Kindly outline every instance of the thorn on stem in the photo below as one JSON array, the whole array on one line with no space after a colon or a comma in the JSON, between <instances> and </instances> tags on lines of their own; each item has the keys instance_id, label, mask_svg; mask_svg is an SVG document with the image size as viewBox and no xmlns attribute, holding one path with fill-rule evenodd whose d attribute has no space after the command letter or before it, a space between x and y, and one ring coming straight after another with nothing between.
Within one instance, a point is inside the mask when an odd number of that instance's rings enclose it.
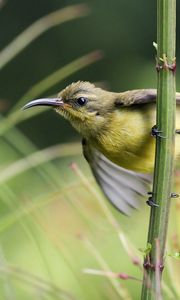
<instances>
[{"instance_id":1,"label":"thorn on stem","mask_svg":"<svg viewBox=\"0 0 180 300\"><path fill-rule=\"evenodd\" d=\"M171 193L171 198L178 198L179 196L180 195L174 192Z\"/></svg>"}]
</instances>

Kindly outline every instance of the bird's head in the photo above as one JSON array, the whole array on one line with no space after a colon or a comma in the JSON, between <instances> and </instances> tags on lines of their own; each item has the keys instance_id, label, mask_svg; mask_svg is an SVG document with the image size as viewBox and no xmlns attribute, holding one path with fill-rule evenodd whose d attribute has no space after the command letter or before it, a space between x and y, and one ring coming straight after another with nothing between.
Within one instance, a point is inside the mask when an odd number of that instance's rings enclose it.
<instances>
[{"instance_id":1,"label":"bird's head","mask_svg":"<svg viewBox=\"0 0 180 300\"><path fill-rule=\"evenodd\" d=\"M107 117L109 113L111 113L114 108L114 102L112 98L115 93L108 92L96 87L92 83L79 81L68 86L63 90L59 93L57 98L47 99L40 99L32 101L26 104L23 109L26 109L35 106L43 105L44 106L50 106L54 107L57 112L68 120L79 132L85 136L98 132L101 127L107 122Z\"/></svg>"}]
</instances>

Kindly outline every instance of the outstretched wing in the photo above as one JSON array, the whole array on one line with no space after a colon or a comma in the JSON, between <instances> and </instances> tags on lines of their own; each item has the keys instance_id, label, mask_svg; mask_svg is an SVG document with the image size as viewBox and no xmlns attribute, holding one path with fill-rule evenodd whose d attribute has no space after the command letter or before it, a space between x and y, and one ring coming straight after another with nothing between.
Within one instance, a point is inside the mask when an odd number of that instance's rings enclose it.
<instances>
[{"instance_id":1,"label":"outstretched wing","mask_svg":"<svg viewBox=\"0 0 180 300\"><path fill-rule=\"evenodd\" d=\"M139 203L138 196L142 195L143 196L147 195L148 187L151 183L152 177L151 175L137 173L120 167L115 164L108 159L102 154L98 151L92 147L83 139L83 152L86 159L89 163L93 173L96 179L102 190L106 196L110 201L118 210L127 215L130 215L132 208L139 208Z\"/></svg>"},{"instance_id":2,"label":"outstretched wing","mask_svg":"<svg viewBox=\"0 0 180 300\"><path fill-rule=\"evenodd\" d=\"M120 95L116 100L116 105L119 106L128 106L140 104L144 104L156 102L157 94L157 90L155 89L140 89L138 90L132 90L120 93L119 95ZM176 102L179 106L180 104L180 93L176 93Z\"/></svg>"}]
</instances>

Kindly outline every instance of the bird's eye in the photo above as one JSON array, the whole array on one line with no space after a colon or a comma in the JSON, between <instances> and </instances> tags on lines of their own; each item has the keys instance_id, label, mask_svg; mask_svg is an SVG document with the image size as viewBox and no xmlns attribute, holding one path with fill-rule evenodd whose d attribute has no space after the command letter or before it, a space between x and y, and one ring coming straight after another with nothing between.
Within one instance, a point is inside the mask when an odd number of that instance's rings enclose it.
<instances>
[{"instance_id":1,"label":"bird's eye","mask_svg":"<svg viewBox=\"0 0 180 300\"><path fill-rule=\"evenodd\" d=\"M82 106L86 104L87 102L87 98L83 97L79 97L77 100L78 105Z\"/></svg>"}]
</instances>

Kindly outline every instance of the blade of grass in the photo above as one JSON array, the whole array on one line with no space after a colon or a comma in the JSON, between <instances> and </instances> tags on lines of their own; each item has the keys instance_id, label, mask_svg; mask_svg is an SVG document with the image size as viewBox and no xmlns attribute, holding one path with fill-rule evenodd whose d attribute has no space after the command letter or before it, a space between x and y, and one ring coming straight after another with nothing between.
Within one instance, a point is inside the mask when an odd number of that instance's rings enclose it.
<instances>
[{"instance_id":1,"label":"blade of grass","mask_svg":"<svg viewBox=\"0 0 180 300\"><path fill-rule=\"evenodd\" d=\"M81 147L79 143L69 143L67 144L61 144L49 147L43 150L37 151L34 153L27 156L26 157L16 161L3 169L1 169L0 178L0 184L5 182L6 181L19 174L44 163L47 162L51 161L59 157L64 157L76 155L81 153Z\"/></svg>"},{"instance_id":2,"label":"blade of grass","mask_svg":"<svg viewBox=\"0 0 180 300\"><path fill-rule=\"evenodd\" d=\"M119 224L113 215L105 202L103 197L101 196L87 179L87 178L76 164L72 164L72 168L76 175L81 179L83 184L86 188L98 201L98 202L109 222L114 228L117 233L120 240L126 252L132 261L134 265L140 266L141 264L141 259L137 256L135 254L137 251L130 241L127 238L123 232Z\"/></svg>"},{"instance_id":3,"label":"blade of grass","mask_svg":"<svg viewBox=\"0 0 180 300\"><path fill-rule=\"evenodd\" d=\"M74 280L76 280L80 290L85 289L83 294L86 294L86 290L84 286L82 283L82 278L81 281L81 285L78 279L79 274L79 270L77 271L74 267L74 262L76 265L76 263L68 246L67 249L64 249L64 243L60 243L60 239L59 232L55 239L54 234L49 234L48 230L43 230L45 237L49 239L51 243L53 242L54 247L59 249L59 251L57 252L61 259L62 259L62 257L69 269L72 273L74 277ZM21 214L20 216L20 212L18 209L16 212L12 212L13 216L15 217L14 220L9 218L9 216L7 220L1 220L0 223L2 223L3 227L3 228L0 226L3 231L8 228L4 228L5 223L6 223L7 227L12 226L14 222L12 221L17 221L18 219L23 217L30 213L32 214L38 224L39 224L38 220L40 216L43 220L44 225L45 224L43 215L41 216L42 211L37 210L37 207L38 208L53 201L60 201L60 196L62 193L62 191L60 191L54 195L52 200L48 197L45 199L47 203L41 203L41 205L39 205L39 199L35 199L35 205L29 203L25 208L23 204L23 215ZM68 186L67 188L63 190L63 194L68 192L69 194L69 190L72 186ZM73 189L74 187L78 188L79 182L77 186L77 184L72 185ZM7 224L8 219L11 222ZM41 223L41 232L43 228ZM48 229L49 227L45 228Z\"/></svg>"},{"instance_id":4,"label":"blade of grass","mask_svg":"<svg viewBox=\"0 0 180 300\"><path fill-rule=\"evenodd\" d=\"M15 151L16 151L21 155L25 156L29 155L33 152L37 151L37 147L19 130L17 128L13 127L10 131L9 130L3 138L7 141L7 143L13 147ZM49 162L44 165L39 165L39 167L35 169L36 171L39 175L45 182L47 184L55 188L59 186L60 182L64 182L62 177L60 181L60 177L59 170L57 170L56 166L50 162Z\"/></svg>"},{"instance_id":5,"label":"blade of grass","mask_svg":"<svg viewBox=\"0 0 180 300\"><path fill-rule=\"evenodd\" d=\"M79 4L77 5L67 6L67 7L60 9L49 14L43 17L36 21L26 29L20 34L8 45L0 52L0 70L17 55L33 41L46 31L53 27L73 19L86 16L89 11L88 6L84 4Z\"/></svg>"},{"instance_id":6,"label":"blade of grass","mask_svg":"<svg viewBox=\"0 0 180 300\"><path fill-rule=\"evenodd\" d=\"M40 257L39 260L46 269L46 272L51 278L50 273L51 273L49 267L47 260L46 262L46 257L44 257L43 249L41 249L41 244L39 243L39 239L37 235L37 231L34 227L34 222L30 215L28 219L26 213L26 217L24 220L18 219L19 223L22 227L23 228L35 249L37 250ZM19 152L24 154L28 153L33 149L35 149L34 145L22 134L17 130L13 128L6 136L6 138L10 144L14 145L15 151L19 151ZM18 195L15 195L10 189L7 185L3 184L0 191L1 193L1 200L11 209L9 210L14 210L14 208L20 207L19 204L19 200ZM51 164L50 164L46 167L38 168L39 174L49 183L53 182L54 186L55 187L59 185L59 172L57 172L55 167ZM46 174L47 171L47 176Z\"/></svg>"},{"instance_id":7,"label":"blade of grass","mask_svg":"<svg viewBox=\"0 0 180 300\"><path fill-rule=\"evenodd\" d=\"M63 188L59 191L53 192L52 193L45 196L39 196L34 199L34 202L28 202L24 204L19 207L15 207L6 215L0 219L0 233L8 229L16 223L21 218L23 218L27 216L25 215L29 215L36 210L38 210L47 205L58 200L60 200L65 196L71 191L73 193L75 188L76 189L81 187L81 182L77 182L79 183L72 183L67 186ZM5 195L7 195L7 190L5 190ZM7 201L9 200L6 197ZM8 190L9 194L10 190Z\"/></svg>"},{"instance_id":8,"label":"blade of grass","mask_svg":"<svg viewBox=\"0 0 180 300\"><path fill-rule=\"evenodd\" d=\"M36 97L40 95L49 89L56 84L60 82L71 75L99 60L103 57L103 53L99 50L95 50L95 51L89 53L78 58L77 58L63 67L61 67L45 78L37 83L24 94L19 100L13 108L13 110L22 108L22 107L28 100Z\"/></svg>"},{"instance_id":9,"label":"blade of grass","mask_svg":"<svg viewBox=\"0 0 180 300\"><path fill-rule=\"evenodd\" d=\"M41 278L36 275L29 272L25 271L22 269L17 267L10 264L6 264L6 266L0 266L1 273L2 272L8 274L23 281L29 285L31 285L38 288L42 290L47 294L51 295L55 297L58 297L59 299L74 300L74 297L67 292L61 289L60 288L49 281L47 281Z\"/></svg>"},{"instance_id":10,"label":"blade of grass","mask_svg":"<svg viewBox=\"0 0 180 300\"><path fill-rule=\"evenodd\" d=\"M7 2L6 0L0 0L0 9L2 9Z\"/></svg>"},{"instance_id":11,"label":"blade of grass","mask_svg":"<svg viewBox=\"0 0 180 300\"><path fill-rule=\"evenodd\" d=\"M90 253L91 253L98 263L102 270L106 272L107 271L109 270L110 272L110 268L109 266L103 258L96 247L87 239L83 237L81 239ZM127 289L120 283L119 279L111 277L107 277L107 278L117 293L120 298L120 299L127 300L132 300L132 299L129 293L128 289Z\"/></svg>"},{"instance_id":12,"label":"blade of grass","mask_svg":"<svg viewBox=\"0 0 180 300\"><path fill-rule=\"evenodd\" d=\"M14 300L18 299L16 297L14 288L10 277L9 274L6 273L2 274L1 272L1 281L3 281L3 287L2 287L4 291L4 298L7 300ZM1 246L0 244L0 269L5 268L6 268L7 262Z\"/></svg>"},{"instance_id":13,"label":"blade of grass","mask_svg":"<svg viewBox=\"0 0 180 300\"><path fill-rule=\"evenodd\" d=\"M31 242L31 244L37 252L39 258L39 262L41 263L43 268L45 269L47 275L51 280L51 273L50 268L45 256L44 257L44 252L41 246L39 239L37 227L35 227L36 223L35 225L34 221L32 217L27 215L25 219L19 219L18 222L19 224L23 229L27 236ZM16 209L16 207L19 207L19 203L18 198L14 193L7 185L3 185L3 186L0 191L1 201L6 204L10 211Z\"/></svg>"},{"instance_id":14,"label":"blade of grass","mask_svg":"<svg viewBox=\"0 0 180 300\"><path fill-rule=\"evenodd\" d=\"M5 139L9 145L13 148L15 152L21 155L26 156L30 154L31 152L35 152L36 148L30 140L18 130L16 128L12 128L11 131L8 131L5 137ZM45 164L47 165L40 165L38 169L37 167L35 170L40 177L45 183L51 187L56 188L56 184L57 180L60 176L59 173L57 177L57 175L55 167L50 163Z\"/></svg>"}]
</instances>

